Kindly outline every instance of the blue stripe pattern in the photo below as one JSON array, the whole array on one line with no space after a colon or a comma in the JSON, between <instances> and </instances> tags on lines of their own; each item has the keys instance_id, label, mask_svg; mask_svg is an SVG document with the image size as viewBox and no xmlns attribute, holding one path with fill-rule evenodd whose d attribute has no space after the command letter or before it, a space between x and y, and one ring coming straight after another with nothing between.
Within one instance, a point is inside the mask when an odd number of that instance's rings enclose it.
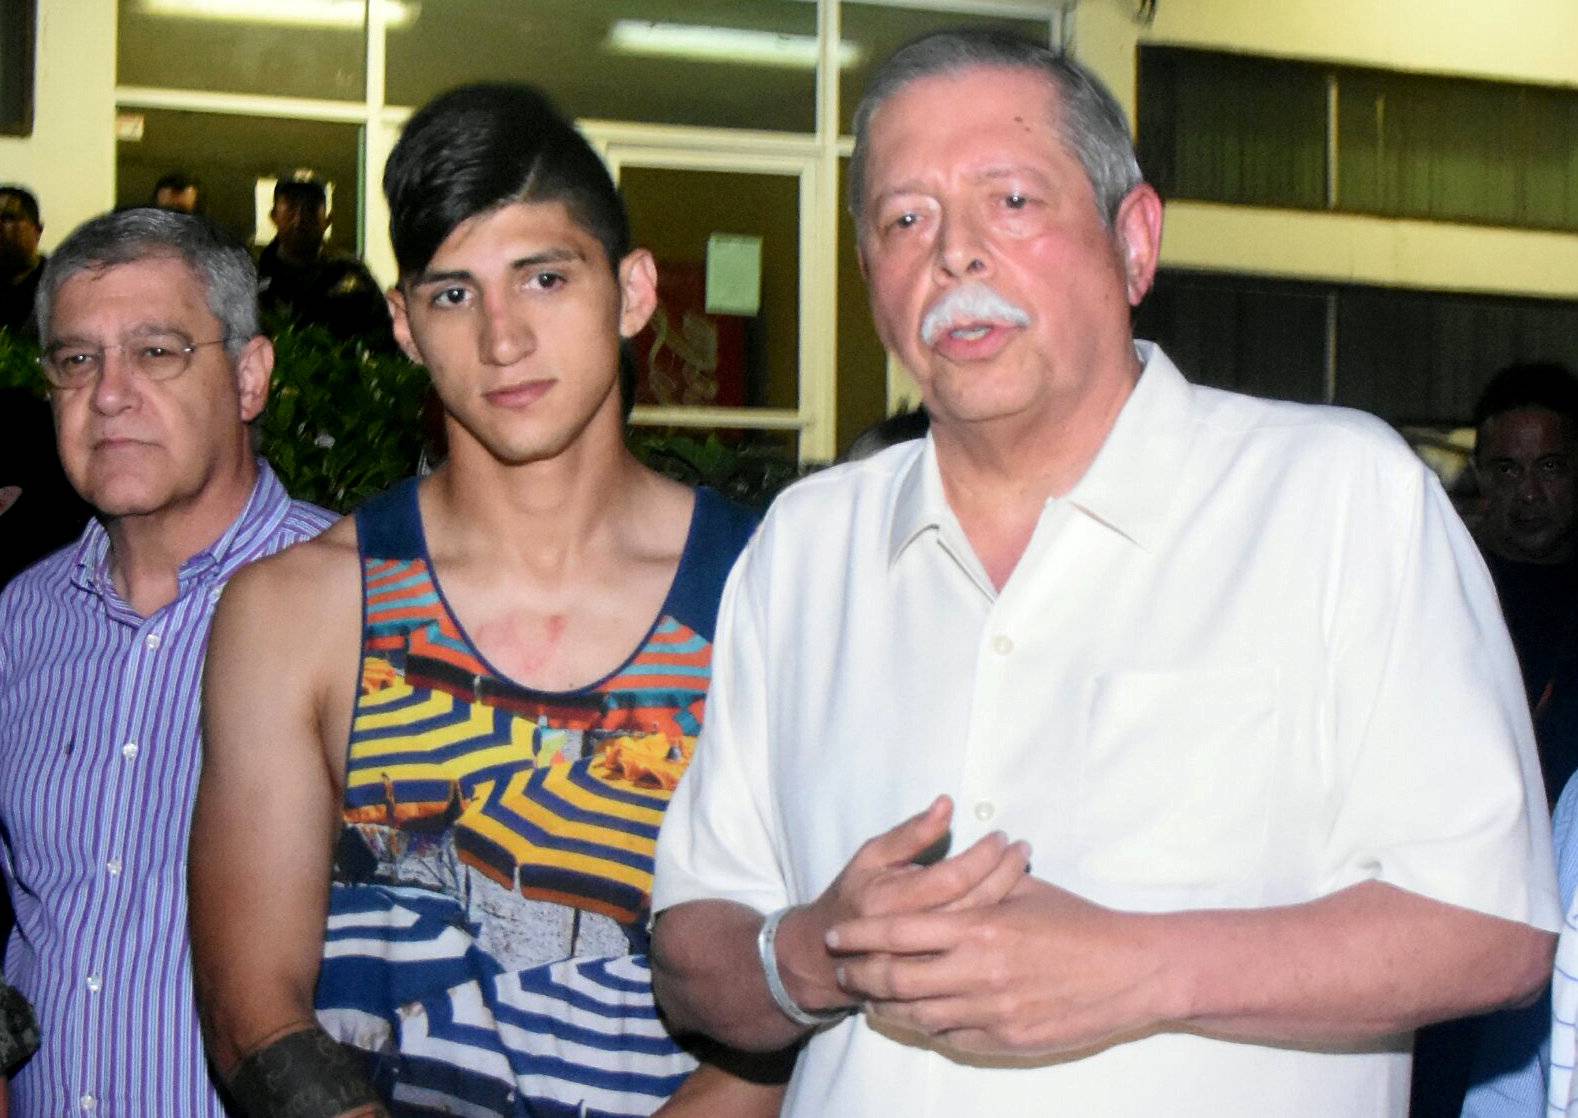
<instances>
[{"instance_id":1,"label":"blue stripe pattern","mask_svg":"<svg viewBox=\"0 0 1578 1118\"><path fill-rule=\"evenodd\" d=\"M395 1103L459 1114L605 1116L647 1114L673 1093L697 1064L663 1029L650 988L650 971L645 957L572 958L511 973L474 945L480 931L452 898L421 888L333 885L324 967L317 992L318 1019L330 1033L386 1055L371 1057L375 1081Z\"/></svg>"},{"instance_id":2,"label":"blue stripe pattern","mask_svg":"<svg viewBox=\"0 0 1578 1118\"><path fill-rule=\"evenodd\" d=\"M223 1116L208 1074L192 994L185 886L187 838L199 764L198 712L200 673L215 602L226 581L240 566L322 531L334 518L323 510L291 500L265 464L249 503L220 541L181 567L178 599L148 619L140 618L115 592L108 574L108 536L92 521L80 539L14 579L0 597L0 814L5 839L0 855L18 919L4 958L6 977L32 1001L40 1018L43 1046L10 1083L12 1115L78 1114L90 1095L96 1114Z\"/></svg>"}]
</instances>

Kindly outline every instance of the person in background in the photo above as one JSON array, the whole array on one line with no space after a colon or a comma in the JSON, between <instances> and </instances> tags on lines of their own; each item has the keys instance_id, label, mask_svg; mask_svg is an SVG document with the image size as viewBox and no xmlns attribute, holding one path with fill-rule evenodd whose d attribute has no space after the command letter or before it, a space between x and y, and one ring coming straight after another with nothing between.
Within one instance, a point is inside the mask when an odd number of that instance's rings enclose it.
<instances>
[{"instance_id":1,"label":"person in background","mask_svg":"<svg viewBox=\"0 0 1578 1118\"><path fill-rule=\"evenodd\" d=\"M382 291L364 264L353 255L328 249L324 243L331 221L324 184L316 179L290 178L278 181L270 215L278 233L259 255L260 303L265 314L284 311L302 324L321 326L340 339L359 339L376 349L393 350L389 316Z\"/></svg>"},{"instance_id":2,"label":"person in background","mask_svg":"<svg viewBox=\"0 0 1578 1118\"><path fill-rule=\"evenodd\" d=\"M198 681L216 603L226 582L247 563L318 533L334 519L321 509L290 500L268 465L254 456L248 426L266 404L273 349L258 330L255 271L247 250L202 218L141 206L92 219L68 236L50 260L40 285L37 312L59 456L72 487L97 513L74 543L17 575L0 593L0 859L16 914L3 972L39 1014L42 1045L10 1083L11 1112L29 1118L88 1113L222 1118L226 1112L207 1067L192 989L185 886L189 825L199 766Z\"/></svg>"},{"instance_id":3,"label":"person in background","mask_svg":"<svg viewBox=\"0 0 1578 1118\"><path fill-rule=\"evenodd\" d=\"M1578 766L1578 378L1558 363L1531 363L1508 366L1489 381L1475 409L1476 438L1473 465L1484 504L1477 538L1495 584L1520 663L1536 732L1548 801L1553 804Z\"/></svg>"},{"instance_id":4,"label":"person in background","mask_svg":"<svg viewBox=\"0 0 1578 1118\"><path fill-rule=\"evenodd\" d=\"M1547 796L1558 804L1553 823L1562 904L1570 907L1578 879L1578 836L1573 833L1578 797L1572 778L1578 767L1578 379L1560 363L1517 363L1501 370L1488 382L1474 410L1476 437L1473 463L1482 506L1477 538L1495 584L1518 657L1533 719ZM1467 1021L1448 1023L1421 1037L1415 1094L1420 1118L1460 1113L1466 1118L1534 1118L1545 1113L1550 1050L1550 998L1547 990L1533 1005Z\"/></svg>"},{"instance_id":5,"label":"person in background","mask_svg":"<svg viewBox=\"0 0 1578 1118\"><path fill-rule=\"evenodd\" d=\"M46 258L38 249L43 228L38 201L32 192L15 184L0 186L0 328L31 337L35 335L34 312L35 295Z\"/></svg>"},{"instance_id":6,"label":"person in background","mask_svg":"<svg viewBox=\"0 0 1578 1118\"><path fill-rule=\"evenodd\" d=\"M196 179L181 171L173 171L161 177L156 184L151 199L151 204L156 207L191 214L202 213L201 187Z\"/></svg>"},{"instance_id":7,"label":"person in background","mask_svg":"<svg viewBox=\"0 0 1578 1118\"><path fill-rule=\"evenodd\" d=\"M25 389L0 387L0 517L0 589L24 569L77 537L93 511L70 486L55 449L53 426L48 405Z\"/></svg>"}]
</instances>

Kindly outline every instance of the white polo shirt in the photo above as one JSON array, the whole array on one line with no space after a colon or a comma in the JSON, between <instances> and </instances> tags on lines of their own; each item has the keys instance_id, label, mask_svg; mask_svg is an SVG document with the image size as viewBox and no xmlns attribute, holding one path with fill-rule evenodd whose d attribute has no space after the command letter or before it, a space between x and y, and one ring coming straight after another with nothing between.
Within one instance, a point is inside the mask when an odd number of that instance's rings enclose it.
<instances>
[{"instance_id":1,"label":"white polo shirt","mask_svg":"<svg viewBox=\"0 0 1578 1118\"><path fill-rule=\"evenodd\" d=\"M1146 369L1096 460L1070 495L1050 501L1012 578L996 594L945 501L930 439L809 477L779 498L733 574L723 600L703 741L662 825L654 908L719 897L767 911L816 898L863 842L946 792L955 798L954 851L995 828L1033 843L1033 873L1106 906L1141 911L1296 904L1369 879L1541 928L1559 928L1549 829L1521 680L1486 568L1434 477L1386 425L1360 413L1264 401L1187 384L1158 348L1138 342ZM1326 1118L1407 1113L1410 1037L1320 1053L1169 1033L1038 1066L978 1067L879 1034L855 1017L811 1038L796 1070L785 1114L815 1116L1185 1115Z\"/></svg>"}]
</instances>

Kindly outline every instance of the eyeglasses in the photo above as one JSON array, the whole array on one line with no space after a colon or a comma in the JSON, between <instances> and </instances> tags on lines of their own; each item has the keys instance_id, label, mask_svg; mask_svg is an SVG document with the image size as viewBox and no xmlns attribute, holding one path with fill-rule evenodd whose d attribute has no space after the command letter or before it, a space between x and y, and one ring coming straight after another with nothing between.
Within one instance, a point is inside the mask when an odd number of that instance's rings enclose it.
<instances>
[{"instance_id":1,"label":"eyeglasses","mask_svg":"<svg viewBox=\"0 0 1578 1118\"><path fill-rule=\"evenodd\" d=\"M202 342L191 342L177 336L144 338L107 346L89 346L70 343L58 343L47 348L38 359L46 378L52 386L65 389L82 388L92 383L101 375L106 354L119 351L137 374L152 382L166 381L181 375L190 367L193 356L199 348L227 343L228 337Z\"/></svg>"}]
</instances>

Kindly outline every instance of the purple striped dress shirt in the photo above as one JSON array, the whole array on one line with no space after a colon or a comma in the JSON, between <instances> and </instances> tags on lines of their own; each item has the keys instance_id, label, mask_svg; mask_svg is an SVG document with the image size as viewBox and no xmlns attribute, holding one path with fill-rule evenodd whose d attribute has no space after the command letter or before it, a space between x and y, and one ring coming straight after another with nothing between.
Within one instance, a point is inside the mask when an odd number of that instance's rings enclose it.
<instances>
[{"instance_id":1,"label":"purple striped dress shirt","mask_svg":"<svg viewBox=\"0 0 1578 1118\"><path fill-rule=\"evenodd\" d=\"M245 510L213 546L181 566L177 600L143 619L116 593L108 572L108 535L95 520L77 542L19 575L0 595L0 853L18 919L5 954L5 976L32 1001L41 1025L42 1047L10 1083L13 1116L223 1116L208 1073L192 993L185 873L189 828L200 759L198 720L200 672L215 604L228 578L243 565L321 532L334 518L322 509L290 499L266 463Z\"/></svg>"}]
</instances>

